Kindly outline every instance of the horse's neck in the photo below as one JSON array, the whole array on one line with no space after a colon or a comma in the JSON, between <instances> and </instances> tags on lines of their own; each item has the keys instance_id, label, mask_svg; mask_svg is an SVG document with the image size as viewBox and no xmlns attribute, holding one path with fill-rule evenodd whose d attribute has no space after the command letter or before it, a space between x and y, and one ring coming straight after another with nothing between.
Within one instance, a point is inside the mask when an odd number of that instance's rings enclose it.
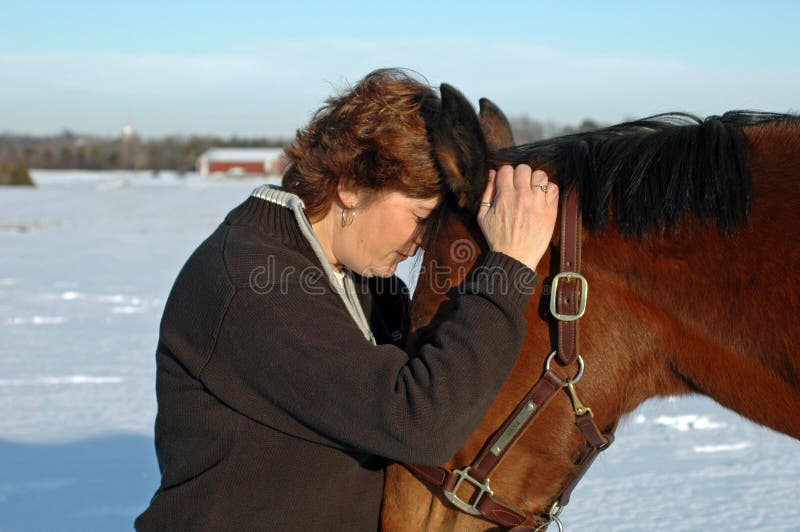
<instances>
[{"instance_id":1,"label":"horse's neck","mask_svg":"<svg viewBox=\"0 0 800 532\"><path fill-rule=\"evenodd\" d=\"M800 404L800 361L796 353L800 338L795 322L800 306L797 295L800 288L794 274L800 269L798 250L798 193L786 176L757 149L753 157L761 167L754 169L754 197L752 224L725 236L715 228L688 221L677 233L642 241L626 240L613 231L590 237L583 255L592 290L584 344L596 340L593 349L606 356L629 357L626 366L638 369L628 375L633 385L623 411L629 411L646 397L689 391L702 393L758 423L800 438L800 414L788 406ZM620 349L610 341L614 329L625 338L630 355L611 354Z\"/></svg>"}]
</instances>

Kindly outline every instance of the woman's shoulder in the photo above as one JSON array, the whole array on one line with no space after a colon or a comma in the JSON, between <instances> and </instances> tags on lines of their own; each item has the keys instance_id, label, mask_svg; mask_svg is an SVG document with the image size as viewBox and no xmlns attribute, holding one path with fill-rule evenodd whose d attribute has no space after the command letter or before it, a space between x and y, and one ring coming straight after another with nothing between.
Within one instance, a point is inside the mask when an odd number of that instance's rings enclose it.
<instances>
[{"instance_id":1,"label":"woman's shoulder","mask_svg":"<svg viewBox=\"0 0 800 532\"><path fill-rule=\"evenodd\" d=\"M226 267L234 285L239 286L249 286L252 276L261 272L280 275L281 272L298 271L314 268L321 270L311 250L300 249L287 243L280 235L269 234L258 231L251 227L241 226L229 226L223 254Z\"/></svg>"}]
</instances>

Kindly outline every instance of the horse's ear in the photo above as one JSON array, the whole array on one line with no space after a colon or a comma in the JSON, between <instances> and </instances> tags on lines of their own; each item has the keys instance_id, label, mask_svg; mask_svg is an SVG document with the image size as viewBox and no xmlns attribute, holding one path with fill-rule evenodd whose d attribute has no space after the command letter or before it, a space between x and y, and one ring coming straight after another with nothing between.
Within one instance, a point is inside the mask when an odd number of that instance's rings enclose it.
<instances>
[{"instance_id":1,"label":"horse's ear","mask_svg":"<svg viewBox=\"0 0 800 532\"><path fill-rule=\"evenodd\" d=\"M433 151L443 173L447 184L457 199L460 206L477 212L479 202L487 182L489 169L488 148L475 110L462 94L450 85L441 84L442 109L433 133Z\"/></svg>"},{"instance_id":2,"label":"horse's ear","mask_svg":"<svg viewBox=\"0 0 800 532\"><path fill-rule=\"evenodd\" d=\"M481 98L479 102L480 110L480 123L488 145L493 150L510 147L516 144L514 140L512 130L509 121L503 112L491 101L485 98Z\"/></svg>"}]
</instances>

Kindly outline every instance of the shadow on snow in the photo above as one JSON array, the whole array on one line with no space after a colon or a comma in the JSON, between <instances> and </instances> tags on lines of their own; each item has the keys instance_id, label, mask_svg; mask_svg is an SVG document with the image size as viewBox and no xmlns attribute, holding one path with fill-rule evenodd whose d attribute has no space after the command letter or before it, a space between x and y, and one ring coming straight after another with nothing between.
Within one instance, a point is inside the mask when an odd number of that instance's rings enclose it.
<instances>
[{"instance_id":1,"label":"shadow on snow","mask_svg":"<svg viewBox=\"0 0 800 532\"><path fill-rule=\"evenodd\" d=\"M134 518L145 509L159 482L159 476L152 438L135 435L118 435L62 444L31 444L0 441L0 529L4 532L113 530L132 530Z\"/></svg>"}]
</instances>

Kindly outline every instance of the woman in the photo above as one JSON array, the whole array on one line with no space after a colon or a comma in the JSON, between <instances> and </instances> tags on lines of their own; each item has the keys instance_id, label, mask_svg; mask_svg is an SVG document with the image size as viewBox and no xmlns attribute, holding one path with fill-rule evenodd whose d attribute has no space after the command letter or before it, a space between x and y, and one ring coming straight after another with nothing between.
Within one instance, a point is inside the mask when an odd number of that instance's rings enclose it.
<instances>
[{"instance_id":1,"label":"woman","mask_svg":"<svg viewBox=\"0 0 800 532\"><path fill-rule=\"evenodd\" d=\"M329 100L287 150L290 161L281 189L262 187L230 213L222 225L194 252L178 276L163 314L157 356L157 395L156 446L162 481L148 508L135 522L138 530L377 530L386 460L439 464L446 462L476 426L516 362L525 332L524 310L536 279L533 271L551 239L559 192L544 174L523 166L492 171L477 218L490 249L480 265L518 279L527 277L529 286L508 283L509 290L497 291L474 275L460 288L456 310L410 358L403 350L407 299L401 290L379 290L377 280L392 277L399 262L414 254L426 235L427 222L447 193L431 150L430 129L440 110L440 100L430 88L398 70L374 71L347 93Z\"/></svg>"}]
</instances>

